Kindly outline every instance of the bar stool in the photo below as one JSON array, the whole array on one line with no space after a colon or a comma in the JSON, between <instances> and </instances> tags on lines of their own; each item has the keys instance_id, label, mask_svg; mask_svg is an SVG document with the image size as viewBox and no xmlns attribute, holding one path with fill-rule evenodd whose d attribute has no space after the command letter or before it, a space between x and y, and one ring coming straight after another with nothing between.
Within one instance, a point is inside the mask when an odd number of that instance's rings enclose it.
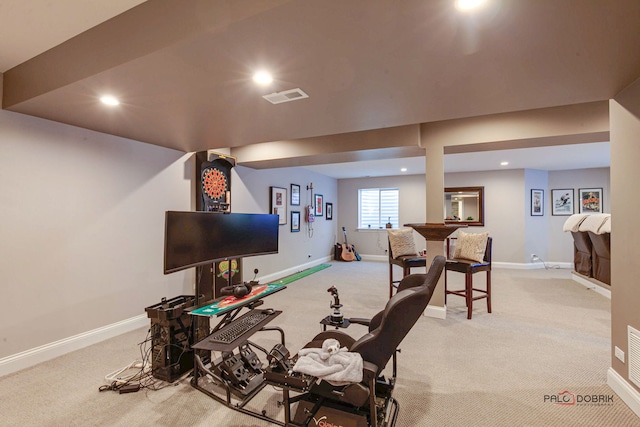
<instances>
[{"instance_id":1,"label":"bar stool","mask_svg":"<svg viewBox=\"0 0 640 427\"><path fill-rule=\"evenodd\" d=\"M389 255L389 298L393 297L393 290L401 280L393 280L393 265L399 265L403 270L403 278L409 275L411 268L420 267L426 267L426 257L415 255L403 255L393 258L390 241L388 253Z\"/></svg>"},{"instance_id":2,"label":"bar stool","mask_svg":"<svg viewBox=\"0 0 640 427\"><path fill-rule=\"evenodd\" d=\"M450 254L450 241L456 238L447 238L447 261L445 267L445 305L447 300L447 295L452 294L464 297L466 301L467 313L467 319L472 319L473 301L485 298L487 299L487 311L491 314L491 264L492 238L488 236L484 256L482 262L459 258L453 258ZM449 290L447 282L447 271L455 271L465 274L465 288L458 290ZM486 270L486 289L473 288L473 274Z\"/></svg>"}]
</instances>

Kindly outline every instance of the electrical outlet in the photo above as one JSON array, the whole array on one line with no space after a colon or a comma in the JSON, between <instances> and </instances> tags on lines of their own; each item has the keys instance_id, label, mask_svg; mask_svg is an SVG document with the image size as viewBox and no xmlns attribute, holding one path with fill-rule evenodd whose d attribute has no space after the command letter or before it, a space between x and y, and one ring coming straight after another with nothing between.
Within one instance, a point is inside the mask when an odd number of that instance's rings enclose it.
<instances>
[{"instance_id":1,"label":"electrical outlet","mask_svg":"<svg viewBox=\"0 0 640 427\"><path fill-rule=\"evenodd\" d=\"M621 349L616 346L615 347L615 355L623 364L625 361L625 353Z\"/></svg>"},{"instance_id":2,"label":"electrical outlet","mask_svg":"<svg viewBox=\"0 0 640 427\"><path fill-rule=\"evenodd\" d=\"M539 260L539 257L535 254L531 254L531 261L534 262Z\"/></svg>"}]
</instances>

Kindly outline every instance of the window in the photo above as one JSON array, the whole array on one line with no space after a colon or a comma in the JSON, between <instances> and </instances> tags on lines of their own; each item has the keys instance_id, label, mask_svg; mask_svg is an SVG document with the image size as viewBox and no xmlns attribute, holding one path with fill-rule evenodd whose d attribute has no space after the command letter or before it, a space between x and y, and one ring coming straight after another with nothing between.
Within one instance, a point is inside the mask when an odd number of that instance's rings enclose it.
<instances>
[{"instance_id":1,"label":"window","mask_svg":"<svg viewBox=\"0 0 640 427\"><path fill-rule=\"evenodd\" d=\"M385 228L387 223L390 222L393 228L399 228L399 211L398 207L399 203L399 190L396 188L386 188L384 189L376 188L370 189L359 189L358 208L359 219L358 220L358 228L362 229L373 228Z\"/></svg>"}]
</instances>

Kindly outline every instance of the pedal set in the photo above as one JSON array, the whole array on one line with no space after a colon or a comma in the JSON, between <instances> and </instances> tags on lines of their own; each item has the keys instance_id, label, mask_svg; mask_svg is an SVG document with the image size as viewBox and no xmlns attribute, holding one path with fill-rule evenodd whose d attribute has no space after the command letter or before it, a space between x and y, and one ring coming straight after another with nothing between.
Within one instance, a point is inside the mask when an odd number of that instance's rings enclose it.
<instances>
[{"instance_id":1,"label":"pedal set","mask_svg":"<svg viewBox=\"0 0 640 427\"><path fill-rule=\"evenodd\" d=\"M222 375L222 377L231 382L233 386L243 391L247 390L254 379L258 376L262 377L262 363L257 355L246 342L238 348L239 353L227 352L223 353L222 359L216 366Z\"/></svg>"},{"instance_id":2,"label":"pedal set","mask_svg":"<svg viewBox=\"0 0 640 427\"><path fill-rule=\"evenodd\" d=\"M223 360L223 361L220 365L224 377L233 384L244 388L248 383L250 372L245 366L244 362L239 355L233 355Z\"/></svg>"},{"instance_id":3,"label":"pedal set","mask_svg":"<svg viewBox=\"0 0 640 427\"><path fill-rule=\"evenodd\" d=\"M248 344L243 344L239 349L241 358L247 366L251 368L254 372L258 373L262 372L262 363L259 359L256 353L252 350Z\"/></svg>"}]
</instances>

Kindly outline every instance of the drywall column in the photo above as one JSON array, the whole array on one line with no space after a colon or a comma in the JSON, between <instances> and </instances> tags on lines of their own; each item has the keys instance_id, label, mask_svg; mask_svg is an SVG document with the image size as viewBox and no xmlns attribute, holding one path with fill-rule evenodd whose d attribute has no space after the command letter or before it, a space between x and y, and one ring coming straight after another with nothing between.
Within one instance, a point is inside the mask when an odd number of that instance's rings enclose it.
<instances>
[{"instance_id":1,"label":"drywall column","mask_svg":"<svg viewBox=\"0 0 640 427\"><path fill-rule=\"evenodd\" d=\"M442 223L444 219L443 217L444 191L444 146L438 141L430 141L427 145L422 145L426 152L426 220L427 223ZM444 272L430 301L429 307L434 317L447 317L444 304ZM443 242L439 241L427 241L426 247L427 251L427 266L429 266L434 257L438 255L444 254ZM426 140L426 136L423 130L424 126L421 126L421 141ZM441 310L441 316L436 313Z\"/></svg>"},{"instance_id":2,"label":"drywall column","mask_svg":"<svg viewBox=\"0 0 640 427\"><path fill-rule=\"evenodd\" d=\"M638 169L638 159L640 159L640 144L637 139L640 134L640 78L610 101L611 185L612 236L611 243L612 262L611 287L612 351L612 368L617 374L609 373L609 384L636 413L640 415L640 388L630 380L629 369L631 356L628 347L628 325L640 331L640 312L637 305L640 300L640 287L638 283L637 262L640 257L640 229L637 225L638 219L637 205L631 196L637 192L637 183L640 176ZM626 353L625 362L618 360L613 352L616 346ZM630 388L636 393L623 393Z\"/></svg>"}]
</instances>

